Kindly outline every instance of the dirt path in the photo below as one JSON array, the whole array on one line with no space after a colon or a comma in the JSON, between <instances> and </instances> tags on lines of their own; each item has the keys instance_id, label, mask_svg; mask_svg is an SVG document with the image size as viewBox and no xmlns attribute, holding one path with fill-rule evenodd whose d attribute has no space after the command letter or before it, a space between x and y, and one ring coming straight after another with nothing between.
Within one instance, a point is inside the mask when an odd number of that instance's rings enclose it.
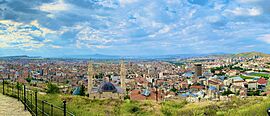
<instances>
[{"instance_id":1,"label":"dirt path","mask_svg":"<svg viewBox=\"0 0 270 116\"><path fill-rule=\"evenodd\" d=\"M6 96L5 96L2 94L0 94L0 116L31 116L31 115L28 111L24 111L24 107L22 103L16 99Z\"/></svg>"}]
</instances>

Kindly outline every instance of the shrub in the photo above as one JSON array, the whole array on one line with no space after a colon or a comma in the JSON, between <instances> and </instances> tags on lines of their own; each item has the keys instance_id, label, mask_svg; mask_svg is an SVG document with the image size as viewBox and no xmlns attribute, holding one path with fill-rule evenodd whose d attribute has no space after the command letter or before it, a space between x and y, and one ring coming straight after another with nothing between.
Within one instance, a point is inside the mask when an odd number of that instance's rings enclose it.
<instances>
[{"instance_id":1,"label":"shrub","mask_svg":"<svg viewBox=\"0 0 270 116\"><path fill-rule=\"evenodd\" d=\"M232 91L228 90L226 92L225 90L222 94L223 96L227 95L234 94Z\"/></svg>"},{"instance_id":2,"label":"shrub","mask_svg":"<svg viewBox=\"0 0 270 116\"><path fill-rule=\"evenodd\" d=\"M24 79L29 83L30 83L32 79L28 77L29 78Z\"/></svg>"},{"instance_id":3,"label":"shrub","mask_svg":"<svg viewBox=\"0 0 270 116\"><path fill-rule=\"evenodd\" d=\"M23 85L17 82L16 87L17 89L22 90L23 87L21 86Z\"/></svg>"},{"instance_id":4,"label":"shrub","mask_svg":"<svg viewBox=\"0 0 270 116\"><path fill-rule=\"evenodd\" d=\"M85 88L83 84L81 86L79 95L84 96L85 96Z\"/></svg>"},{"instance_id":5,"label":"shrub","mask_svg":"<svg viewBox=\"0 0 270 116\"><path fill-rule=\"evenodd\" d=\"M48 83L47 86L47 91L45 92L53 94L58 93L60 93L60 91L57 85L50 83Z\"/></svg>"}]
</instances>

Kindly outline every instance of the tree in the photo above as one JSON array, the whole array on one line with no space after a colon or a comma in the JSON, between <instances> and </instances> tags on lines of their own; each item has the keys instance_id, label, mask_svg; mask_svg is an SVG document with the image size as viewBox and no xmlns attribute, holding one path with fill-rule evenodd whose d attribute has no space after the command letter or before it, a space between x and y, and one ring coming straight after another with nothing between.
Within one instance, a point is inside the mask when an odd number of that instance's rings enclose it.
<instances>
[{"instance_id":1,"label":"tree","mask_svg":"<svg viewBox=\"0 0 270 116\"><path fill-rule=\"evenodd\" d=\"M24 79L29 83L30 83L32 79L28 77L29 78Z\"/></svg>"},{"instance_id":2,"label":"tree","mask_svg":"<svg viewBox=\"0 0 270 116\"><path fill-rule=\"evenodd\" d=\"M228 90L226 92L225 90L222 94L223 96L227 95L234 94L232 91Z\"/></svg>"},{"instance_id":3,"label":"tree","mask_svg":"<svg viewBox=\"0 0 270 116\"><path fill-rule=\"evenodd\" d=\"M177 92L177 90L174 86L170 91L175 92Z\"/></svg>"},{"instance_id":4,"label":"tree","mask_svg":"<svg viewBox=\"0 0 270 116\"><path fill-rule=\"evenodd\" d=\"M83 84L81 86L79 95L81 96L85 96L85 88Z\"/></svg>"},{"instance_id":5,"label":"tree","mask_svg":"<svg viewBox=\"0 0 270 116\"><path fill-rule=\"evenodd\" d=\"M57 85L50 83L48 83L47 86L47 93L55 94L56 93L60 93L59 87Z\"/></svg>"},{"instance_id":6,"label":"tree","mask_svg":"<svg viewBox=\"0 0 270 116\"><path fill-rule=\"evenodd\" d=\"M18 82L17 81L16 87L17 89L22 90L23 86L22 88L22 84L21 84Z\"/></svg>"}]
</instances>

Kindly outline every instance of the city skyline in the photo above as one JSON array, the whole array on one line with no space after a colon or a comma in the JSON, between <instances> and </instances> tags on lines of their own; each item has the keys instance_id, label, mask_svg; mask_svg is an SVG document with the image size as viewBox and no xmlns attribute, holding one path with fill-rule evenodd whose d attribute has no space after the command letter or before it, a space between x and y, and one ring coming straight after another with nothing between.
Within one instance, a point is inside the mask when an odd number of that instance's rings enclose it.
<instances>
[{"instance_id":1,"label":"city skyline","mask_svg":"<svg viewBox=\"0 0 270 116\"><path fill-rule=\"evenodd\" d=\"M207 0L147 0L80 0L54 0L34 1L30 0L26 1L16 0L0 0L0 56L21 55L52 57L71 55L108 54L109 55L156 55L181 54L232 53L236 53L254 51L269 53L270 35L270 3L265 0L237 0L233 1L227 0L217 0L213 1Z\"/></svg>"}]
</instances>

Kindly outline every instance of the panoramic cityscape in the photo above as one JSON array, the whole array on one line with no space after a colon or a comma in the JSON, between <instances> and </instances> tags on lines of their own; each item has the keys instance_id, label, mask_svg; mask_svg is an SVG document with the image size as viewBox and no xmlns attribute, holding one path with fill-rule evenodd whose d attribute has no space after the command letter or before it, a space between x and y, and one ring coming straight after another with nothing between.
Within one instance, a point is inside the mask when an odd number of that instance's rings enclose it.
<instances>
[{"instance_id":1,"label":"panoramic cityscape","mask_svg":"<svg viewBox=\"0 0 270 116\"><path fill-rule=\"evenodd\" d=\"M101 116L245 116L270 116L270 2L266 0L22 0L0 0L0 116Z\"/></svg>"}]
</instances>

